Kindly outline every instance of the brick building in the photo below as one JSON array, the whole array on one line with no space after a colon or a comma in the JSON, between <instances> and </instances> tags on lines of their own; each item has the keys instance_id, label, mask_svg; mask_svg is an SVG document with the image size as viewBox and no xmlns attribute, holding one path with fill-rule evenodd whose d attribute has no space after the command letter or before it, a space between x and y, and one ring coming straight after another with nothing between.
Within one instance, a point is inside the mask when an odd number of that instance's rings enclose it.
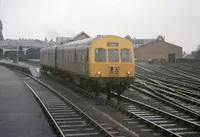
<instances>
[{"instance_id":1,"label":"brick building","mask_svg":"<svg viewBox=\"0 0 200 137\"><path fill-rule=\"evenodd\" d=\"M165 41L161 36L157 36L159 37L155 40L149 43L142 45L137 48L135 48L135 56L138 61L148 61L150 59L154 61L155 62L174 62L178 59L181 59L182 57L182 47L166 42Z\"/></svg>"}]
</instances>

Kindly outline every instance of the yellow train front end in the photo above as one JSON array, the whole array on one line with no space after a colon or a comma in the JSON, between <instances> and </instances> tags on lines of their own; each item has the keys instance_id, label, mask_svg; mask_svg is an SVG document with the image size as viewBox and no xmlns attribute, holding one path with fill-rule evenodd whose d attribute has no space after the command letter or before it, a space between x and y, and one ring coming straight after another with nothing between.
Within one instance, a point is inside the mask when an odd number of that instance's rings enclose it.
<instances>
[{"instance_id":1,"label":"yellow train front end","mask_svg":"<svg viewBox=\"0 0 200 137\"><path fill-rule=\"evenodd\" d=\"M116 92L120 94L124 91L129 84L133 82L133 79L135 75L135 69L134 54L132 42L128 40L117 36L103 36L105 37L100 37L94 40L91 45L90 47L89 56L90 56L89 61L89 77L98 82L98 88L104 89L107 91L112 91Z\"/></svg>"}]
</instances>

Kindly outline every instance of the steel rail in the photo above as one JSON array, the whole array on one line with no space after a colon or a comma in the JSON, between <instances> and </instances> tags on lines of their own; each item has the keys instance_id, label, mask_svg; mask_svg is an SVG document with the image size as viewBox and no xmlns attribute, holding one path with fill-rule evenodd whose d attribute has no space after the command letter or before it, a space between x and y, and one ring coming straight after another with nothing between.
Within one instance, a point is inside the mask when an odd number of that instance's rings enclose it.
<instances>
[{"instance_id":1,"label":"steel rail","mask_svg":"<svg viewBox=\"0 0 200 137\"><path fill-rule=\"evenodd\" d=\"M184 124L187 126L188 126L194 130L196 133L197 131L199 136L200 132L200 125L197 124L189 121L177 116L161 110L159 109L146 104L124 96L121 96L121 99L126 102L130 102L131 104L140 106L139 109L140 107L144 108L149 111L154 112L157 114L159 113L162 116L167 117L176 121L181 125ZM154 129L155 128L156 128L168 135L175 137L180 137L180 135L179 135L174 132L172 132L166 128L163 127L143 117L138 114L136 114L133 112L123 108L119 108L121 107L116 104L112 103L111 104L112 106L124 112L125 112L131 116L136 117L141 120L148 124L152 125ZM112 93L113 96L117 97L117 95L116 93Z\"/></svg>"},{"instance_id":2,"label":"steel rail","mask_svg":"<svg viewBox=\"0 0 200 137\"><path fill-rule=\"evenodd\" d=\"M190 96L186 95L185 95L182 93L175 90L173 90L167 87L159 85L160 84L155 84L151 83L147 82L149 83L145 83L148 84L150 86L154 87L160 91L161 92L169 96L171 96L179 98L181 100L189 102L196 105L200 106L200 102L194 98Z\"/></svg>"},{"instance_id":3,"label":"steel rail","mask_svg":"<svg viewBox=\"0 0 200 137\"><path fill-rule=\"evenodd\" d=\"M31 85L28 85L24 80L25 85L29 88L34 95L36 99L39 103L42 108L46 113L50 119L50 122L51 120L57 130L57 132L60 136L65 137L64 133L62 131L53 117L43 102L36 93L30 86Z\"/></svg>"},{"instance_id":4,"label":"steel rail","mask_svg":"<svg viewBox=\"0 0 200 137\"><path fill-rule=\"evenodd\" d=\"M153 75L146 71L144 71L140 68L137 67L136 72L138 71L145 74L146 75L150 76L148 77L152 77L152 78L156 76L156 77L160 77L165 78L170 80L174 80L177 81L178 79L179 83L180 81L185 83L183 84L189 83L194 85L192 86L195 86L199 84L199 82L197 81L195 82L191 80L188 80L188 78L176 76L169 74L164 74L160 72L157 72L156 70L155 74L157 75ZM147 69L146 67L145 69Z\"/></svg>"},{"instance_id":5,"label":"steel rail","mask_svg":"<svg viewBox=\"0 0 200 137\"><path fill-rule=\"evenodd\" d=\"M58 97L63 100L63 101L69 105L87 120L92 125L102 133L103 133L104 136L109 137L114 137L113 135L108 132L110 131L108 131L104 128L98 123L89 116L84 112L81 110L74 104L62 95L52 88L43 82L38 79L27 74L19 71L13 70L24 75L30 78L43 86L49 90L53 93ZM56 128L60 131L60 130L61 129L57 128L57 124L55 123L56 124Z\"/></svg>"},{"instance_id":6,"label":"steel rail","mask_svg":"<svg viewBox=\"0 0 200 137\"><path fill-rule=\"evenodd\" d=\"M182 112L187 113L192 117L194 117L198 119L199 121L200 119L200 114L193 111L180 105L178 105L175 103L173 103L173 102L158 96L153 94L151 94L148 92L146 92L138 87L136 84L136 86L132 85L130 87L137 90L137 91L141 92L146 95L151 97L157 100L159 100L167 105L171 106L177 109L177 110L181 110Z\"/></svg>"},{"instance_id":7,"label":"steel rail","mask_svg":"<svg viewBox=\"0 0 200 137\"><path fill-rule=\"evenodd\" d=\"M142 85L138 85L136 82L135 85L136 83L138 87L144 88L151 91L151 92L164 99L169 101L182 107L189 110L194 113L198 115L200 114L200 113L198 113L195 111L183 105L178 102L177 102L174 100L170 98L168 97L170 96L163 95L163 94L157 91L145 83L143 82L138 82ZM161 92L163 91L164 93L163 89Z\"/></svg>"}]
</instances>

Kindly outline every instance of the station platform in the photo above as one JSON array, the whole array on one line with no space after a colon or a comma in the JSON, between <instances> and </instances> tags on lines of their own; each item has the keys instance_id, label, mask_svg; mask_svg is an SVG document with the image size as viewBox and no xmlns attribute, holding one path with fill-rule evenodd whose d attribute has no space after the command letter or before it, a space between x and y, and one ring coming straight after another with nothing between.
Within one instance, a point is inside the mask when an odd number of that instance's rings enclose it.
<instances>
[{"instance_id":1,"label":"station platform","mask_svg":"<svg viewBox=\"0 0 200 137\"><path fill-rule=\"evenodd\" d=\"M48 121L38 103L31 92L16 73L2 66L0 66L0 137L56 137Z\"/></svg>"}]
</instances>

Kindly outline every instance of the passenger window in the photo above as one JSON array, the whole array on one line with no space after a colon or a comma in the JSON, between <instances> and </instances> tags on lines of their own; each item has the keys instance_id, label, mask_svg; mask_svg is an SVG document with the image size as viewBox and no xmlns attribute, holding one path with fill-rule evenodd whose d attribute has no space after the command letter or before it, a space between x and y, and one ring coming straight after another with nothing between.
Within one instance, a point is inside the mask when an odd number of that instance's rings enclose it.
<instances>
[{"instance_id":1,"label":"passenger window","mask_svg":"<svg viewBox=\"0 0 200 137\"><path fill-rule=\"evenodd\" d=\"M78 57L79 52L80 51L76 50L76 61L77 63L79 58Z\"/></svg>"},{"instance_id":2,"label":"passenger window","mask_svg":"<svg viewBox=\"0 0 200 137\"><path fill-rule=\"evenodd\" d=\"M77 62L80 62L80 51L78 49L77 54Z\"/></svg>"},{"instance_id":3,"label":"passenger window","mask_svg":"<svg viewBox=\"0 0 200 137\"><path fill-rule=\"evenodd\" d=\"M69 59L69 55L68 50L66 54L67 54L67 62Z\"/></svg>"},{"instance_id":4,"label":"passenger window","mask_svg":"<svg viewBox=\"0 0 200 137\"><path fill-rule=\"evenodd\" d=\"M71 60L71 51L69 51L69 60L71 63L72 58Z\"/></svg>"},{"instance_id":5,"label":"passenger window","mask_svg":"<svg viewBox=\"0 0 200 137\"><path fill-rule=\"evenodd\" d=\"M74 54L75 58L74 61L77 61L77 51L76 48L74 52L76 53L74 53L75 55Z\"/></svg>"},{"instance_id":6,"label":"passenger window","mask_svg":"<svg viewBox=\"0 0 200 137\"><path fill-rule=\"evenodd\" d=\"M81 50L79 54L80 58L80 62L82 62L82 54Z\"/></svg>"},{"instance_id":7,"label":"passenger window","mask_svg":"<svg viewBox=\"0 0 200 137\"><path fill-rule=\"evenodd\" d=\"M75 60L75 50L72 50L72 62L76 61Z\"/></svg>"},{"instance_id":8,"label":"passenger window","mask_svg":"<svg viewBox=\"0 0 200 137\"><path fill-rule=\"evenodd\" d=\"M96 49L95 50L95 62L106 62L106 49L100 48Z\"/></svg>"},{"instance_id":9,"label":"passenger window","mask_svg":"<svg viewBox=\"0 0 200 137\"><path fill-rule=\"evenodd\" d=\"M84 62L84 51L82 51L81 54L81 62Z\"/></svg>"},{"instance_id":10,"label":"passenger window","mask_svg":"<svg viewBox=\"0 0 200 137\"><path fill-rule=\"evenodd\" d=\"M121 62L132 62L132 59L130 49L123 48L125 49L121 49Z\"/></svg>"},{"instance_id":11,"label":"passenger window","mask_svg":"<svg viewBox=\"0 0 200 137\"><path fill-rule=\"evenodd\" d=\"M118 49L108 49L108 52L109 62L119 62L119 60Z\"/></svg>"}]
</instances>

